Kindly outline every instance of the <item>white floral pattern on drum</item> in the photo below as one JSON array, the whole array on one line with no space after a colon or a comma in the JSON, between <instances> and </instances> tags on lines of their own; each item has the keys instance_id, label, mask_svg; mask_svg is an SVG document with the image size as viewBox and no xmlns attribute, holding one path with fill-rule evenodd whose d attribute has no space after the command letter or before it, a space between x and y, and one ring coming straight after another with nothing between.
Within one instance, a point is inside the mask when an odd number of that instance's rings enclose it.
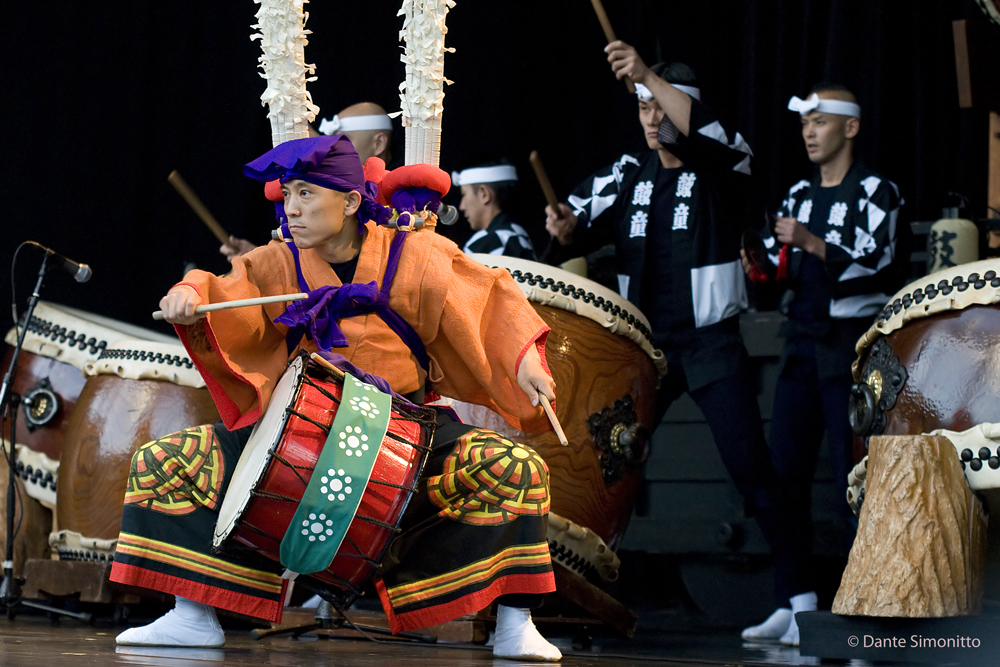
<instances>
[{"instance_id":1,"label":"white floral pattern on drum","mask_svg":"<svg viewBox=\"0 0 1000 667\"><path fill-rule=\"evenodd\" d=\"M380 392L361 394L375 388L345 372L341 408L336 412L324 445L315 464L319 471L326 470L326 474L312 475L302 496L294 516L280 544L280 563L291 572L309 574L324 570L335 558L362 501L361 496L373 472L381 443L388 430L390 420L391 396ZM371 452L365 442L369 437L376 445Z\"/></svg>"}]
</instances>

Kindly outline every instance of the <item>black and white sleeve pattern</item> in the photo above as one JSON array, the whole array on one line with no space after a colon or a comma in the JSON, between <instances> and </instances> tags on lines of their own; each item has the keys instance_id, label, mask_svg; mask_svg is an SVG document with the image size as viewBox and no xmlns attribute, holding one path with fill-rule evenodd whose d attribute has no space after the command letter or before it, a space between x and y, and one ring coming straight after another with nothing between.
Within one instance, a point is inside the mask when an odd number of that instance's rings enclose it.
<instances>
[{"instance_id":1,"label":"black and white sleeve pattern","mask_svg":"<svg viewBox=\"0 0 1000 667\"><path fill-rule=\"evenodd\" d=\"M689 135L679 134L666 116L658 131L658 140L681 160L696 169L708 171L723 175L735 174L740 176L749 177L751 173L752 150L740 133L723 125L709 107L692 98Z\"/></svg>"},{"instance_id":2,"label":"black and white sleeve pattern","mask_svg":"<svg viewBox=\"0 0 1000 667\"><path fill-rule=\"evenodd\" d=\"M807 220L812 203L808 196L811 181L801 180L790 188L776 213L778 217L797 217L800 211L803 218ZM768 254L768 258L772 265L778 267L780 260L779 254L782 246L777 241L769 227L765 226L761 231L763 241Z\"/></svg>"},{"instance_id":3,"label":"black and white sleeve pattern","mask_svg":"<svg viewBox=\"0 0 1000 667\"><path fill-rule=\"evenodd\" d=\"M833 205L845 209L850 205L854 211L841 210L831 211L831 218L850 221L854 229L842 229L829 226L824 237L826 244L826 265L828 273L834 281L834 301L831 305L831 317L853 317L873 315L879 311L894 287L894 260L896 252L898 216L902 201L895 183L873 174L861 179L858 200Z\"/></svg>"},{"instance_id":4,"label":"black and white sleeve pattern","mask_svg":"<svg viewBox=\"0 0 1000 667\"><path fill-rule=\"evenodd\" d=\"M462 250L467 254L485 254L509 256L536 261L536 257L530 237L523 228L515 223L509 223L506 228L479 230L469 238Z\"/></svg>"},{"instance_id":5,"label":"black and white sleeve pattern","mask_svg":"<svg viewBox=\"0 0 1000 667\"><path fill-rule=\"evenodd\" d=\"M615 204L621 192L626 175L639 168L639 160L633 155L623 154L616 162L594 174L577 186L567 200L578 220L574 235L574 248L583 254L590 252L615 241L617 221L613 219Z\"/></svg>"}]
</instances>

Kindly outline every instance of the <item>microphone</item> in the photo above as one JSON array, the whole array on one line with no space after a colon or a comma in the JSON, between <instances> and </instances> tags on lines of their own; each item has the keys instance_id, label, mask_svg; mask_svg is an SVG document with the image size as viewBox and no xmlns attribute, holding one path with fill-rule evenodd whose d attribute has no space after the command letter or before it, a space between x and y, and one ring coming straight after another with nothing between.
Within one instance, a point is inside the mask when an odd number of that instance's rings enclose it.
<instances>
[{"instance_id":1,"label":"microphone","mask_svg":"<svg viewBox=\"0 0 1000 667\"><path fill-rule=\"evenodd\" d=\"M40 248L60 261L64 270L68 273L73 276L74 280L80 283L87 282L92 276L92 271L89 265L76 262L64 256L45 246L33 241L28 242Z\"/></svg>"},{"instance_id":2,"label":"microphone","mask_svg":"<svg viewBox=\"0 0 1000 667\"><path fill-rule=\"evenodd\" d=\"M438 210L438 219L441 224L449 226L454 224L457 222L459 213L458 209L452 206L442 203Z\"/></svg>"}]
</instances>

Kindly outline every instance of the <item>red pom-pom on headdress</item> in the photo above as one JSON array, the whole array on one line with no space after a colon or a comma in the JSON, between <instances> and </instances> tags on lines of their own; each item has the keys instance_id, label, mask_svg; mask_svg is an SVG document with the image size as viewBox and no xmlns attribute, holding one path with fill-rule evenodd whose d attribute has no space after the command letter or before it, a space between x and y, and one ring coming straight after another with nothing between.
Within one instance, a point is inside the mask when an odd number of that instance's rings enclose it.
<instances>
[{"instance_id":1,"label":"red pom-pom on headdress","mask_svg":"<svg viewBox=\"0 0 1000 667\"><path fill-rule=\"evenodd\" d=\"M264 189L265 197L269 200L275 202L284 201L284 196L281 189L280 179L276 179L266 183Z\"/></svg>"},{"instance_id":2,"label":"red pom-pom on headdress","mask_svg":"<svg viewBox=\"0 0 1000 667\"><path fill-rule=\"evenodd\" d=\"M402 188L413 187L424 187L439 193L443 198L451 188L451 179L448 173L441 169L427 164L415 164L400 167L385 173L379 186L379 193L378 200L388 205L394 193ZM366 179L367 177L367 162L366 164Z\"/></svg>"},{"instance_id":3,"label":"red pom-pom on headdress","mask_svg":"<svg viewBox=\"0 0 1000 667\"><path fill-rule=\"evenodd\" d=\"M382 205L388 205L388 201L383 201L382 192L382 182L385 176L389 173L382 158L374 157L370 157L365 163L363 167L365 180L372 182L378 187L379 193L375 200Z\"/></svg>"}]
</instances>

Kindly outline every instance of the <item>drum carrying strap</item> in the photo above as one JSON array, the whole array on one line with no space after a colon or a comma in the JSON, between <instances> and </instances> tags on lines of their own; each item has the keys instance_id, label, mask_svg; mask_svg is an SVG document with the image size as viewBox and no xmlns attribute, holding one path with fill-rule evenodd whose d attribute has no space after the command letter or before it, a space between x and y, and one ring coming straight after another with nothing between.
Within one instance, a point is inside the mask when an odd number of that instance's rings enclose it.
<instances>
[{"instance_id":1,"label":"drum carrying strap","mask_svg":"<svg viewBox=\"0 0 1000 667\"><path fill-rule=\"evenodd\" d=\"M422 341L411 326L389 306L389 294L399 262L401 251L407 235L407 231L398 231L391 242L381 289L374 281L367 283L350 283L340 286L325 285L311 291L302 273L298 251L293 242L287 242L295 260L300 290L309 294L308 298L290 304L282 315L274 320L292 327L285 338L290 351L297 346L303 335L314 341L320 351L331 351L333 347L347 347L348 341L337 323L342 318L375 313L395 332L411 351L425 371L429 368L429 359Z\"/></svg>"},{"instance_id":2,"label":"drum carrying strap","mask_svg":"<svg viewBox=\"0 0 1000 667\"><path fill-rule=\"evenodd\" d=\"M280 545L280 562L288 571L286 578L293 573L309 574L326 569L335 557L356 514L390 421L391 397L368 384L361 382L349 374L345 374L342 401L303 497Z\"/></svg>"}]
</instances>

